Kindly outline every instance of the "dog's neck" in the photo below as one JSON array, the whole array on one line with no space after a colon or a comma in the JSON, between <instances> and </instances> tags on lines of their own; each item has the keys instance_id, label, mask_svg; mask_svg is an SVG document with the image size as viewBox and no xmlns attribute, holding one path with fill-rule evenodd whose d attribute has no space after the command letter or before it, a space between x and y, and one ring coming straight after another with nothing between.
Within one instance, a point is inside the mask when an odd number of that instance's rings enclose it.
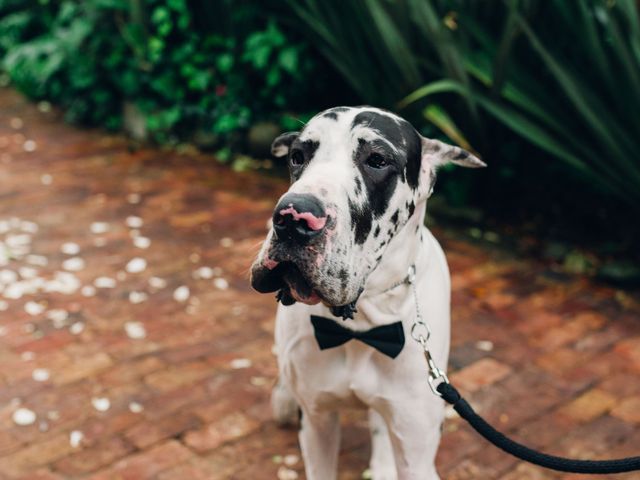
<instances>
[{"instance_id":1,"label":"dog's neck","mask_svg":"<svg viewBox=\"0 0 640 480\"><path fill-rule=\"evenodd\" d=\"M426 203L422 203L403 227L391 240L380 262L369 276L361 297L370 297L378 295L406 279L409 267L414 264L418 269L416 273L420 274L419 264L423 259L423 225L426 208Z\"/></svg>"},{"instance_id":2,"label":"dog's neck","mask_svg":"<svg viewBox=\"0 0 640 480\"><path fill-rule=\"evenodd\" d=\"M379 264L368 278L363 292L357 304L358 313L354 317L354 321L348 321L343 324L349 328L361 329L367 326L375 326L393 321L398 321L399 317L410 316L415 308L415 301L412 295L408 293L409 284L405 283L410 266L415 265L416 269L416 276L417 282L426 269L429 253L428 249L425 243L423 223L427 204L422 204L398 233L390 242ZM387 313L380 317L381 312Z\"/></svg>"}]
</instances>

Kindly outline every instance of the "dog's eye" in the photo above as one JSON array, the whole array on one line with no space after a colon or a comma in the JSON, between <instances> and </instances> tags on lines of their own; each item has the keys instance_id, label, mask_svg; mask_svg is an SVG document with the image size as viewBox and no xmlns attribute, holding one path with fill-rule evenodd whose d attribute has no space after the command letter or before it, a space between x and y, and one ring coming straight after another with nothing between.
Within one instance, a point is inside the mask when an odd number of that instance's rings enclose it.
<instances>
[{"instance_id":1,"label":"dog's eye","mask_svg":"<svg viewBox=\"0 0 640 480\"><path fill-rule=\"evenodd\" d=\"M302 152L298 150L296 150L291 153L290 158L290 163L292 167L298 167L303 165L304 163L304 156Z\"/></svg>"},{"instance_id":2,"label":"dog's eye","mask_svg":"<svg viewBox=\"0 0 640 480\"><path fill-rule=\"evenodd\" d=\"M380 169L385 168L389 164L385 158L381 155L377 153L371 153L367 158L365 163L370 167L376 169Z\"/></svg>"}]
</instances>

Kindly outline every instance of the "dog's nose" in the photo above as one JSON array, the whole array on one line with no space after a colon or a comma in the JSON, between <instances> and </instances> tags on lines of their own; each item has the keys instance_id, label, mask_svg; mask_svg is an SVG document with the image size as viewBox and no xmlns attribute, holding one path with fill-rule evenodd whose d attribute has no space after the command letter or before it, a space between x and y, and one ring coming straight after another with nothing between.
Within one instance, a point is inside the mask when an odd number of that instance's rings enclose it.
<instances>
[{"instance_id":1,"label":"dog's nose","mask_svg":"<svg viewBox=\"0 0 640 480\"><path fill-rule=\"evenodd\" d=\"M275 208L273 219L273 227L277 237L281 240L291 240L303 245L321 233L326 226L327 216L321 203L315 196L308 194L286 194Z\"/></svg>"}]
</instances>

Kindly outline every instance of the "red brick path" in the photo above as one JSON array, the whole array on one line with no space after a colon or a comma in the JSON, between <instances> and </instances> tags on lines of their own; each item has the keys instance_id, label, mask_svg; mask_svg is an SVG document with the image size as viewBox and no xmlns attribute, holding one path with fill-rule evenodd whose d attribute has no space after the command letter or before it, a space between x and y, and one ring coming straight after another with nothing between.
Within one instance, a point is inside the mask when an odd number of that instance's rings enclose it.
<instances>
[{"instance_id":1,"label":"red brick path","mask_svg":"<svg viewBox=\"0 0 640 480\"><path fill-rule=\"evenodd\" d=\"M246 270L263 236L271 207L286 185L256 174L234 174L205 157L150 149L130 152L124 139L65 126L54 113L42 113L9 90L0 91L0 247L0 478L36 479L262 479L303 477L295 431L277 429L269 417L268 397L277 372L271 350L275 301L250 291ZM452 232L438 230L452 269L454 334L450 369L452 380L467 393L473 405L491 421L527 443L560 454L592 459L640 453L640 307L632 295L559 274L541 264L469 242ZM437 465L445 479L574 479L524 465L486 445L453 415L447 426ZM363 414L351 413L346 416L340 479L359 479L366 466L369 447Z\"/></svg>"}]
</instances>

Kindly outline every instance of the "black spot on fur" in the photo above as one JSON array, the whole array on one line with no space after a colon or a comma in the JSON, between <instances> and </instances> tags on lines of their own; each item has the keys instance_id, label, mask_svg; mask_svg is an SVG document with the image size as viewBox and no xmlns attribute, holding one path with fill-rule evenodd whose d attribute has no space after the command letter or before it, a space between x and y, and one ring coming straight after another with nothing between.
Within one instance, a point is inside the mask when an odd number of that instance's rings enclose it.
<instances>
[{"instance_id":1,"label":"black spot on fur","mask_svg":"<svg viewBox=\"0 0 640 480\"><path fill-rule=\"evenodd\" d=\"M409 215L407 216L411 217L413 214L415 210L415 204L412 200L407 206L408 211Z\"/></svg>"},{"instance_id":2,"label":"black spot on fur","mask_svg":"<svg viewBox=\"0 0 640 480\"><path fill-rule=\"evenodd\" d=\"M349 208L351 215L351 226L355 236L355 243L361 245L365 242L372 227L372 218L371 213L366 211L349 200Z\"/></svg>"},{"instance_id":3,"label":"black spot on fur","mask_svg":"<svg viewBox=\"0 0 640 480\"><path fill-rule=\"evenodd\" d=\"M387 168L378 170L369 168L365 164L366 160L372 152L379 153L379 150L373 150L373 143L360 139L358 147L354 154L354 162L362 175L367 195L370 211L374 217L378 218L386 212L390 200L395 190L398 179L399 167L396 162ZM393 154L385 143L384 148L387 149L385 155L390 157Z\"/></svg>"},{"instance_id":4,"label":"black spot on fur","mask_svg":"<svg viewBox=\"0 0 640 480\"><path fill-rule=\"evenodd\" d=\"M329 109L328 112L336 112L340 113L348 111L352 108L350 107L336 107Z\"/></svg>"},{"instance_id":5,"label":"black spot on fur","mask_svg":"<svg viewBox=\"0 0 640 480\"><path fill-rule=\"evenodd\" d=\"M399 217L399 210L396 210L390 219L394 226L397 226Z\"/></svg>"},{"instance_id":6,"label":"black spot on fur","mask_svg":"<svg viewBox=\"0 0 640 480\"><path fill-rule=\"evenodd\" d=\"M453 160L462 160L466 158L470 155L469 153L463 150L461 150L454 158L453 156Z\"/></svg>"},{"instance_id":7,"label":"black spot on fur","mask_svg":"<svg viewBox=\"0 0 640 480\"><path fill-rule=\"evenodd\" d=\"M382 136L398 149L404 150L404 164L402 165L406 180L413 189L417 189L420 170L421 160L421 151L422 147L420 137L411 124L405 120L398 117L392 117L378 112L367 111L357 114L352 123L352 129L358 126L367 126L378 131Z\"/></svg>"},{"instance_id":8,"label":"black spot on fur","mask_svg":"<svg viewBox=\"0 0 640 480\"><path fill-rule=\"evenodd\" d=\"M319 146L319 142L310 140L302 141L296 139L292 144L289 151L289 158L296 151L301 151L305 160L303 165L295 167L289 163L290 173L292 182L300 178L307 166L311 161L315 153Z\"/></svg>"},{"instance_id":9,"label":"black spot on fur","mask_svg":"<svg viewBox=\"0 0 640 480\"><path fill-rule=\"evenodd\" d=\"M337 120L338 116L336 112L330 111L331 112L324 113L321 117L328 118L333 120Z\"/></svg>"},{"instance_id":10,"label":"black spot on fur","mask_svg":"<svg viewBox=\"0 0 640 480\"><path fill-rule=\"evenodd\" d=\"M374 238L377 238L379 235L381 231L380 225L377 225L374 231Z\"/></svg>"},{"instance_id":11,"label":"black spot on fur","mask_svg":"<svg viewBox=\"0 0 640 480\"><path fill-rule=\"evenodd\" d=\"M355 186L356 184L355 191L358 196L361 193L362 189L362 183L360 179L361 178L356 177L355 180Z\"/></svg>"},{"instance_id":12,"label":"black spot on fur","mask_svg":"<svg viewBox=\"0 0 640 480\"><path fill-rule=\"evenodd\" d=\"M338 277L341 281L341 285L343 289L346 289L348 285L348 274L347 270L343 268L343 269L340 270Z\"/></svg>"}]
</instances>

